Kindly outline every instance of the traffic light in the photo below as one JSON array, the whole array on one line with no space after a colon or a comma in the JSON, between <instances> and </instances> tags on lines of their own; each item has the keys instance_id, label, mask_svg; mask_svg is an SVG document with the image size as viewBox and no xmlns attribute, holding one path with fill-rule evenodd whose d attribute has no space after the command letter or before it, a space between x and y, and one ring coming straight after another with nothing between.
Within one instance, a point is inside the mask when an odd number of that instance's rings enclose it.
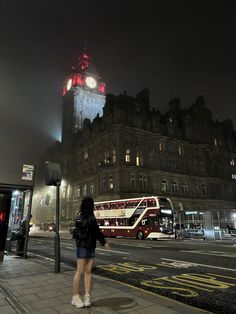
<instances>
[{"instance_id":1,"label":"traffic light","mask_svg":"<svg viewBox=\"0 0 236 314\"><path fill-rule=\"evenodd\" d=\"M45 177L46 185L60 186L62 178L60 165L57 163L47 161L46 163L45 161Z\"/></svg>"}]
</instances>

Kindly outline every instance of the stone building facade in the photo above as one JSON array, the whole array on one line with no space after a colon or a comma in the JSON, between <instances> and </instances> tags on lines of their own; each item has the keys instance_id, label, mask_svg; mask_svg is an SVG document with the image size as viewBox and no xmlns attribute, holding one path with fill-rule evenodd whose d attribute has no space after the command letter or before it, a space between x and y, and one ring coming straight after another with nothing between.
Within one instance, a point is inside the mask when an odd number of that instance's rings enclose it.
<instances>
[{"instance_id":1,"label":"stone building facade","mask_svg":"<svg viewBox=\"0 0 236 314\"><path fill-rule=\"evenodd\" d=\"M150 109L149 100L149 92L146 88L135 97L130 97L126 93L118 96L107 94L102 116L97 116L92 122L88 119L84 120L82 129L75 133L71 132L71 136L66 138L62 143L58 143L47 152L47 159L59 162L63 172L64 184L61 189L62 203L62 211L68 220L72 219L79 208L81 199L86 195L92 195L96 201L134 197L142 195L157 195L168 196L172 201L176 212L181 211L192 211L219 210L224 221L229 220L229 215L236 211L236 134L231 120L220 122L213 120L211 112L206 108L204 98L200 95L189 108L182 109L179 98L171 100L169 104L169 109L163 114L154 109Z\"/></svg>"}]
</instances>

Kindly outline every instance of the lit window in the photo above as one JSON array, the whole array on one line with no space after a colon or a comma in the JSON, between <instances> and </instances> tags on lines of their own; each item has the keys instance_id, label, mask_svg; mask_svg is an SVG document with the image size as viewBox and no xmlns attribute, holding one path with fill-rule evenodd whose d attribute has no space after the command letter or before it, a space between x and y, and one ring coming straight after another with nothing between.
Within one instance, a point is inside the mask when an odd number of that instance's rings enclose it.
<instances>
[{"instance_id":1,"label":"lit window","mask_svg":"<svg viewBox=\"0 0 236 314\"><path fill-rule=\"evenodd\" d=\"M179 145L178 148L178 153L179 155L183 155L184 154L184 150L183 145Z\"/></svg>"},{"instance_id":2,"label":"lit window","mask_svg":"<svg viewBox=\"0 0 236 314\"><path fill-rule=\"evenodd\" d=\"M81 196L81 191L79 186L78 186L76 187L75 188L75 197L78 198Z\"/></svg>"},{"instance_id":3,"label":"lit window","mask_svg":"<svg viewBox=\"0 0 236 314\"><path fill-rule=\"evenodd\" d=\"M83 195L87 195L87 184L85 184L83 188Z\"/></svg>"},{"instance_id":4,"label":"lit window","mask_svg":"<svg viewBox=\"0 0 236 314\"><path fill-rule=\"evenodd\" d=\"M94 194L94 184L91 184L90 187L90 194Z\"/></svg>"},{"instance_id":5,"label":"lit window","mask_svg":"<svg viewBox=\"0 0 236 314\"><path fill-rule=\"evenodd\" d=\"M108 151L104 153L104 162L105 164L110 162L109 151Z\"/></svg>"},{"instance_id":6,"label":"lit window","mask_svg":"<svg viewBox=\"0 0 236 314\"><path fill-rule=\"evenodd\" d=\"M88 159L88 150L87 148L84 152L84 158L85 160Z\"/></svg>"},{"instance_id":7,"label":"lit window","mask_svg":"<svg viewBox=\"0 0 236 314\"><path fill-rule=\"evenodd\" d=\"M159 151L161 152L165 151L165 143L163 142L159 142Z\"/></svg>"},{"instance_id":8,"label":"lit window","mask_svg":"<svg viewBox=\"0 0 236 314\"><path fill-rule=\"evenodd\" d=\"M113 150L112 153L112 162L115 163L116 163L116 150Z\"/></svg>"},{"instance_id":9,"label":"lit window","mask_svg":"<svg viewBox=\"0 0 236 314\"><path fill-rule=\"evenodd\" d=\"M168 186L168 184L166 180L163 180L161 183L161 191L163 192L167 192Z\"/></svg>"},{"instance_id":10,"label":"lit window","mask_svg":"<svg viewBox=\"0 0 236 314\"><path fill-rule=\"evenodd\" d=\"M235 161L233 157L230 162L230 164L231 166L235 166Z\"/></svg>"},{"instance_id":11,"label":"lit window","mask_svg":"<svg viewBox=\"0 0 236 314\"><path fill-rule=\"evenodd\" d=\"M137 151L136 160L136 166L143 166L143 156L138 152Z\"/></svg>"},{"instance_id":12,"label":"lit window","mask_svg":"<svg viewBox=\"0 0 236 314\"><path fill-rule=\"evenodd\" d=\"M61 190L62 198L66 198L66 186L62 186L64 187L61 187Z\"/></svg>"},{"instance_id":13,"label":"lit window","mask_svg":"<svg viewBox=\"0 0 236 314\"><path fill-rule=\"evenodd\" d=\"M128 148L125 153L125 162L127 162L127 163L131 161L130 151Z\"/></svg>"},{"instance_id":14,"label":"lit window","mask_svg":"<svg viewBox=\"0 0 236 314\"><path fill-rule=\"evenodd\" d=\"M113 190L114 186L113 177L111 174L109 177L109 181L108 185L110 190Z\"/></svg>"},{"instance_id":15,"label":"lit window","mask_svg":"<svg viewBox=\"0 0 236 314\"><path fill-rule=\"evenodd\" d=\"M217 140L218 139L214 138L214 145L217 146L218 145Z\"/></svg>"},{"instance_id":16,"label":"lit window","mask_svg":"<svg viewBox=\"0 0 236 314\"><path fill-rule=\"evenodd\" d=\"M236 174L232 174L232 179L236 180L234 179L236 179Z\"/></svg>"}]
</instances>

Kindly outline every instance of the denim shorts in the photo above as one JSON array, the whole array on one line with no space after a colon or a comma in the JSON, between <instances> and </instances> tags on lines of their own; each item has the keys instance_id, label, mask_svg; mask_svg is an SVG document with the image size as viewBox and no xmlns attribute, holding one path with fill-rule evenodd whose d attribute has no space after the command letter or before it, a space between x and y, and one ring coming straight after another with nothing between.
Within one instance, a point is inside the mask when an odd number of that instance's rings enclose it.
<instances>
[{"instance_id":1,"label":"denim shorts","mask_svg":"<svg viewBox=\"0 0 236 314\"><path fill-rule=\"evenodd\" d=\"M91 259L95 258L95 248L88 248L77 246L77 258L86 259Z\"/></svg>"}]
</instances>

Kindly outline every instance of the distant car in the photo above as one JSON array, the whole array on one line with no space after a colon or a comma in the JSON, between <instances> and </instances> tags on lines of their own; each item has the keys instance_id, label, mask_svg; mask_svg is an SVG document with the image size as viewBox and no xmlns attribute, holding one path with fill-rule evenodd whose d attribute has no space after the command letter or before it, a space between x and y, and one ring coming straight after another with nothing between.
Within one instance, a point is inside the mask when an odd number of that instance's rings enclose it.
<instances>
[{"instance_id":1,"label":"distant car","mask_svg":"<svg viewBox=\"0 0 236 314\"><path fill-rule=\"evenodd\" d=\"M56 227L55 223L51 222L47 223L49 222L43 222L45 223L41 223L40 228L40 230L47 231L51 231L49 232L54 231L55 233Z\"/></svg>"},{"instance_id":2,"label":"distant car","mask_svg":"<svg viewBox=\"0 0 236 314\"><path fill-rule=\"evenodd\" d=\"M234 238L233 233L230 232L226 229L218 229L220 230L215 230L215 237L217 240L221 240L221 241L225 240L229 240L233 242L234 240Z\"/></svg>"},{"instance_id":3,"label":"distant car","mask_svg":"<svg viewBox=\"0 0 236 314\"><path fill-rule=\"evenodd\" d=\"M53 231L54 233L56 230L56 224L54 223L49 223L48 226L48 231L51 232Z\"/></svg>"}]
</instances>

